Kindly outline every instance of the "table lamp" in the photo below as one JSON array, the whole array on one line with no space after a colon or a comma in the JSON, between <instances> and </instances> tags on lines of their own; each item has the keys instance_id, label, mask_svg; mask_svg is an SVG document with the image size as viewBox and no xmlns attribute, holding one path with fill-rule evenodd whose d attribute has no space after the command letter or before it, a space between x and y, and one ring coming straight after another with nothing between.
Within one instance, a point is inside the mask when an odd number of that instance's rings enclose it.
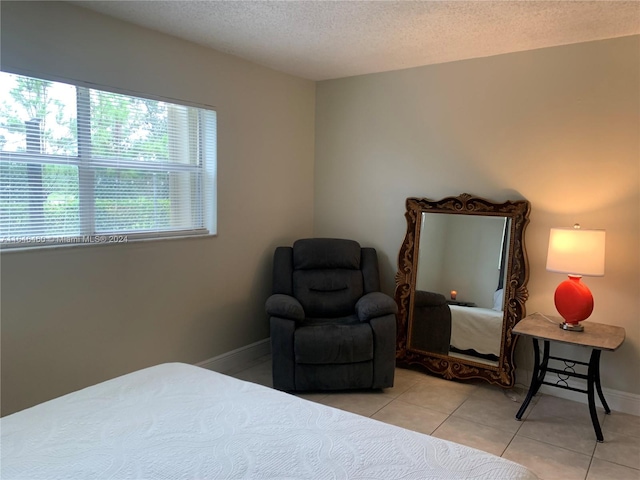
<instances>
[{"instance_id":1,"label":"table lamp","mask_svg":"<svg viewBox=\"0 0 640 480\"><path fill-rule=\"evenodd\" d=\"M604 276L605 240L605 230L582 230L579 224L575 224L573 228L552 228L550 234L546 267L548 271L568 274L568 278L557 287L554 298L556 308L565 321L559 326L565 330L582 332L584 329L580 322L588 318L592 313L594 304L593 297L589 289L581 280L581 276Z\"/></svg>"}]
</instances>

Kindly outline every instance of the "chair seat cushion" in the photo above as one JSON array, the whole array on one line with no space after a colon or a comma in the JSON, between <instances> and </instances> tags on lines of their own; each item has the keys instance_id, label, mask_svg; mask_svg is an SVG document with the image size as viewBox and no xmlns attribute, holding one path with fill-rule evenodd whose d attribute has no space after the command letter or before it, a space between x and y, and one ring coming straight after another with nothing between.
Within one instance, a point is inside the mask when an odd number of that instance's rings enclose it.
<instances>
[{"instance_id":1,"label":"chair seat cushion","mask_svg":"<svg viewBox=\"0 0 640 480\"><path fill-rule=\"evenodd\" d=\"M373 334L369 323L354 324L308 325L302 326L296 329L294 335L294 346L295 362L305 364L341 364L373 360Z\"/></svg>"}]
</instances>

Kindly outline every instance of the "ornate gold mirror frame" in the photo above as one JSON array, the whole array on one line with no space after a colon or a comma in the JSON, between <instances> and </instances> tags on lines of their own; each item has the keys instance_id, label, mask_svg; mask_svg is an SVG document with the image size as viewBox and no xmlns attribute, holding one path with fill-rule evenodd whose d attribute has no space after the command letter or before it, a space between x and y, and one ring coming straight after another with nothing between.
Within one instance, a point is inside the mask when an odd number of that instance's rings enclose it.
<instances>
[{"instance_id":1,"label":"ornate gold mirror frame","mask_svg":"<svg viewBox=\"0 0 640 480\"><path fill-rule=\"evenodd\" d=\"M403 367L420 366L447 379L468 379L477 378L504 387L513 387L515 380L515 368L513 358L515 339L512 333L513 326L525 316L525 302L528 297L528 263L524 242L524 230L529 221L530 203L524 200L496 203L464 193L457 197L448 197L438 201L421 198L407 198L405 216L407 223L406 235L399 253L395 297L399 309L397 335L397 365ZM501 348L496 365L489 365L468 359L463 359L443 354L427 352L411 347L409 338L413 316L413 303L416 291L416 277L423 213L443 213L459 215L494 216L510 218L509 227L508 254L504 279L504 294Z\"/></svg>"}]
</instances>

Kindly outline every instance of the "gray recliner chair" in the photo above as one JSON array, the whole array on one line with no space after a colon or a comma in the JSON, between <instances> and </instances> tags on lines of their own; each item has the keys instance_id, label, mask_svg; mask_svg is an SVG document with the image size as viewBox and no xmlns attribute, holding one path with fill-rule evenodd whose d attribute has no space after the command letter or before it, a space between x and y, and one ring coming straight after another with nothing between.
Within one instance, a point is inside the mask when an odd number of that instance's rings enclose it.
<instances>
[{"instance_id":1,"label":"gray recliner chair","mask_svg":"<svg viewBox=\"0 0 640 480\"><path fill-rule=\"evenodd\" d=\"M330 390L384 388L393 386L395 365L396 318L397 306L392 298L380 292L379 272L376 251L372 248L361 248L356 241L337 239L314 238L297 240L292 247L278 247L274 254L273 277L273 294L265 303L270 322L274 388L286 391Z\"/></svg>"}]
</instances>

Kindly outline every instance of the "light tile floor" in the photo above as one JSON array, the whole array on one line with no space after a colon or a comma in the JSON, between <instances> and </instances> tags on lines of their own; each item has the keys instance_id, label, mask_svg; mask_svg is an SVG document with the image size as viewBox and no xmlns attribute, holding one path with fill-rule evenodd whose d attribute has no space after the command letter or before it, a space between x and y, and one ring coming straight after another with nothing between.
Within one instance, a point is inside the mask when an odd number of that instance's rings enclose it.
<instances>
[{"instance_id":1,"label":"light tile floor","mask_svg":"<svg viewBox=\"0 0 640 480\"><path fill-rule=\"evenodd\" d=\"M542 480L640 480L640 417L614 412L608 416L599 408L599 415L605 439L605 443L597 444L587 405L547 395L537 395L520 423L514 419L526 393L522 389L506 390L483 383L468 383L449 381L416 371L397 368L394 388L379 391L299 394L302 398L473 447L515 461L528 467ZM228 373L237 378L272 387L270 355L254 361L248 368Z\"/></svg>"}]
</instances>

